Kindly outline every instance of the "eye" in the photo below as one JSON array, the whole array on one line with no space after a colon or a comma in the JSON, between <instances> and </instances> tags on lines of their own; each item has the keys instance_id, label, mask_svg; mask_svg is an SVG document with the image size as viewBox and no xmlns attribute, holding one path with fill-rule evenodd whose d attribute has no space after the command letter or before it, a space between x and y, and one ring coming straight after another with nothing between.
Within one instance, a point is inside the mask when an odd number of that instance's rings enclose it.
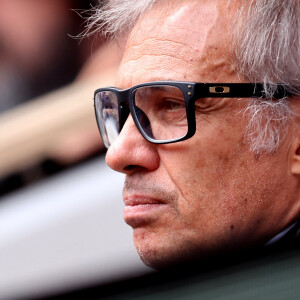
<instances>
[{"instance_id":1,"label":"eye","mask_svg":"<svg viewBox=\"0 0 300 300\"><path fill-rule=\"evenodd\" d=\"M169 111L173 111L186 108L185 107L185 103L181 100L181 101L176 99L166 98L168 99L164 99L163 104L164 102L164 108Z\"/></svg>"}]
</instances>

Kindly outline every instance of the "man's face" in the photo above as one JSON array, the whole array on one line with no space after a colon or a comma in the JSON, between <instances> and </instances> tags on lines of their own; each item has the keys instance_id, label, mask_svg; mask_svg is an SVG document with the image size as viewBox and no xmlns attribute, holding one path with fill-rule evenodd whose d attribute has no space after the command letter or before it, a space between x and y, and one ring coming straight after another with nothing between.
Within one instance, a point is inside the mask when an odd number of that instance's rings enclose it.
<instances>
[{"instance_id":1,"label":"man's face","mask_svg":"<svg viewBox=\"0 0 300 300\"><path fill-rule=\"evenodd\" d=\"M150 266L159 267L195 256L203 257L215 253L248 246L257 243L263 243L287 225L286 212L293 199L287 197L289 171L288 166L289 148L286 141L277 153L271 156L263 155L259 156L249 151L244 134L248 119L242 112L249 100L227 99L202 99L196 106L197 133L191 138L181 143L161 145L155 145L146 141L137 130L130 115L117 141L108 150L106 159L109 166L116 170L127 174L123 194L125 204L124 219L134 230L134 243L143 261ZM190 1L171 2L166 7L157 5L148 15L137 24L129 36L116 85L121 88L127 88L140 83L158 80L172 80L206 82L243 82L232 66L231 47L232 39L232 23L235 7L227 5L227 1Z\"/></svg>"}]
</instances>

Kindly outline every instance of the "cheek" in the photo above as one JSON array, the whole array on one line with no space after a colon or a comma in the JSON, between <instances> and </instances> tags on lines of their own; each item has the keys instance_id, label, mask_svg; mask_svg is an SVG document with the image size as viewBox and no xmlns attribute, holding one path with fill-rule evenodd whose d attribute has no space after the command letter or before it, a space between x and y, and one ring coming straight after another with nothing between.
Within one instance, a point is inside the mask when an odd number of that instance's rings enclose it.
<instances>
[{"instance_id":1,"label":"cheek","mask_svg":"<svg viewBox=\"0 0 300 300\"><path fill-rule=\"evenodd\" d=\"M211 244L214 239L222 239L229 241L245 235L250 237L253 233L258 232L267 219L269 215L274 213L277 209L274 205L276 198L284 197L280 187L284 186L281 180L282 174L275 175L270 170L274 164L273 158L256 159L254 154L249 151L242 141L237 141L237 147L217 149L207 144L208 149L214 149L214 151L206 151L204 146L193 154L189 150L174 153L174 158L179 156L180 166L178 162L169 168L169 174L180 193L180 197L178 201L178 220L183 228L188 229L196 238L199 234L212 238Z\"/></svg>"},{"instance_id":2,"label":"cheek","mask_svg":"<svg viewBox=\"0 0 300 300\"><path fill-rule=\"evenodd\" d=\"M247 157L245 157L245 147L243 136L240 132L236 133L232 130L225 129L221 128L216 130L217 125L212 127L215 127L208 131L198 129L194 137L184 142L163 147L160 153L160 157L169 175L185 197L197 190L200 192L204 189L213 191L216 186L220 189L226 188L228 183L227 178L237 167L239 171L246 168L247 162ZM230 134L225 135L229 130Z\"/></svg>"},{"instance_id":3,"label":"cheek","mask_svg":"<svg viewBox=\"0 0 300 300\"><path fill-rule=\"evenodd\" d=\"M213 226L221 220L226 229L230 228L233 219L245 214L249 208L249 199L255 198L254 194L255 188L250 185L256 185L254 174L249 173L253 155L249 151L244 143L243 136L241 133L237 134L232 130L230 135L225 135L223 129L218 129L210 138L203 133L202 138L199 135L183 143L179 146L173 146L161 154L162 163L164 164L169 176L180 193L180 199L178 203L178 208L182 221L193 227L197 224L200 226Z\"/></svg>"}]
</instances>

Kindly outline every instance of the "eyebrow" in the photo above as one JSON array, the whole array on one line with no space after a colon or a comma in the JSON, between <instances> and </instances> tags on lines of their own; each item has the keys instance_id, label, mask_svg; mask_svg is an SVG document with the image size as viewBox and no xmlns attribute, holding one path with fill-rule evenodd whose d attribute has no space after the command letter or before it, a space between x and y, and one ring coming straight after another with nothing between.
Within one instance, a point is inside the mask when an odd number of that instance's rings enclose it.
<instances>
[{"instance_id":1,"label":"eyebrow","mask_svg":"<svg viewBox=\"0 0 300 300\"><path fill-rule=\"evenodd\" d=\"M185 81L183 80L177 80L173 78L167 77L169 78L155 77L151 77L149 81L145 81L145 82L149 82L162 81Z\"/></svg>"},{"instance_id":2,"label":"eyebrow","mask_svg":"<svg viewBox=\"0 0 300 300\"><path fill-rule=\"evenodd\" d=\"M153 86L147 86L142 89L142 92L140 92L141 95L145 95L147 92L148 91L154 91L152 92L159 91L168 91L168 88L170 87L166 86L158 86L160 85L156 86L155 85Z\"/></svg>"},{"instance_id":3,"label":"eyebrow","mask_svg":"<svg viewBox=\"0 0 300 300\"><path fill-rule=\"evenodd\" d=\"M168 81L172 82L177 81L185 81L183 80L177 80L173 78L167 77L169 78L155 77L151 77L149 78L145 81L141 82L142 83L146 83L162 81ZM120 88L124 90L128 89L137 85L139 85L139 83L135 84L134 84L129 87L123 88L125 87L122 87L118 84L117 84L114 86Z\"/></svg>"}]
</instances>

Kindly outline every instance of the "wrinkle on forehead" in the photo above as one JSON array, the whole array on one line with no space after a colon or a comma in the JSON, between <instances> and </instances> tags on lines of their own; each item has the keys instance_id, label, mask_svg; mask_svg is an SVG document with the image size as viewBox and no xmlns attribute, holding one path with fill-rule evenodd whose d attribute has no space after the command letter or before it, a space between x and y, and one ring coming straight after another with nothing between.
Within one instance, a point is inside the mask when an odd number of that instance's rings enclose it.
<instances>
[{"instance_id":1,"label":"wrinkle on forehead","mask_svg":"<svg viewBox=\"0 0 300 300\"><path fill-rule=\"evenodd\" d=\"M186 48L185 52L188 48L191 53L194 49L188 45L182 42L164 39L156 38L147 38L135 45L130 45L130 48L128 48L127 57L123 58L123 63L126 63L129 59L132 60L139 59L143 55L155 55L153 56L164 55L171 56L180 55L182 59L187 59L186 56L181 55L180 49ZM158 47L153 47L154 43Z\"/></svg>"},{"instance_id":2,"label":"wrinkle on forehead","mask_svg":"<svg viewBox=\"0 0 300 300\"><path fill-rule=\"evenodd\" d=\"M183 63L187 68L197 70L197 66L191 58L194 55L192 50L190 50L187 48L184 49L184 45L180 45L172 42L166 41L157 40L154 48L152 42L147 42L143 44L137 49L130 49L128 52L128 56L123 60L122 65L122 69L124 69L129 73L140 73L146 70L149 72L152 71L158 72L161 70L165 70L176 74L178 68L179 70ZM175 76L169 73L168 77L173 77ZM172 70L170 70L169 66L172 66ZM182 74L181 70L179 74ZM166 65L166 61L168 62Z\"/></svg>"}]
</instances>

